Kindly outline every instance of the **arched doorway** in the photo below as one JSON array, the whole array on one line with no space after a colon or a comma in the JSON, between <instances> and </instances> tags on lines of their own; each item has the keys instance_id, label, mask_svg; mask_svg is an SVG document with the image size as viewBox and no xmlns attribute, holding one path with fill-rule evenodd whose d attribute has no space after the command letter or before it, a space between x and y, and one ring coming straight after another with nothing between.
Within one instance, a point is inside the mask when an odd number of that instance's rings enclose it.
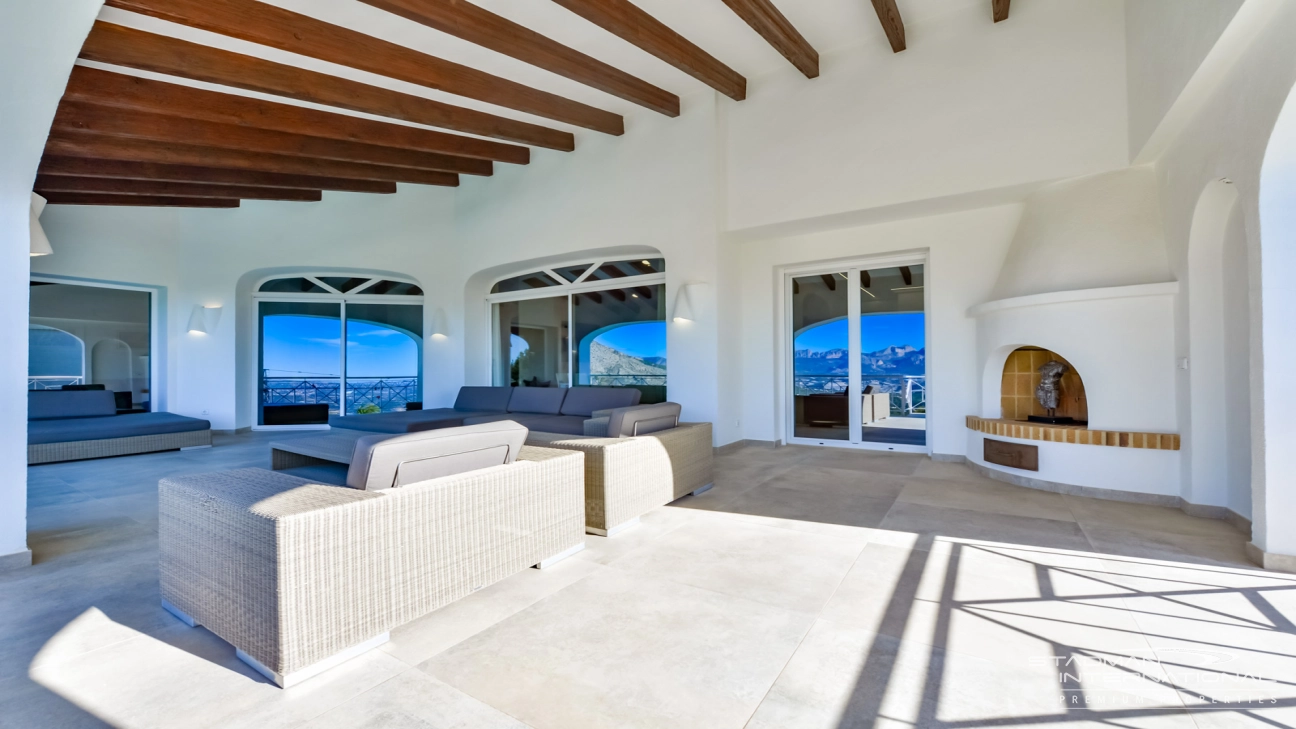
<instances>
[{"instance_id":1,"label":"arched doorway","mask_svg":"<svg viewBox=\"0 0 1296 729\"><path fill-rule=\"evenodd\" d=\"M131 349L125 342L115 339L105 339L95 343L92 348L89 378L91 384L102 384L107 389L116 392L132 392L133 376L133 358Z\"/></svg>"}]
</instances>

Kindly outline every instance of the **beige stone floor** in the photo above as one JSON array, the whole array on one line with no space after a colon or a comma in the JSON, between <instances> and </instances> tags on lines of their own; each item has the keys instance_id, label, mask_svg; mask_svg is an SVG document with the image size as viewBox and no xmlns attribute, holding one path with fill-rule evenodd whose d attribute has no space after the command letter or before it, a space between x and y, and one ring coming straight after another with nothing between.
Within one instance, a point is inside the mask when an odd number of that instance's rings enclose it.
<instances>
[{"instance_id":1,"label":"beige stone floor","mask_svg":"<svg viewBox=\"0 0 1296 729\"><path fill-rule=\"evenodd\" d=\"M394 631L389 644L289 691L278 690L236 660L231 647L204 629L187 629L159 608L156 568L156 480L170 474L269 464L266 435L219 438L215 449L29 468L31 542L38 564L0 576L0 727L525 727L575 729L582 727L1080 727L1296 727L1296 578L1254 570L1245 561L1242 536L1222 522L1193 518L1175 510L1066 497L987 481L964 467L913 456L804 448L748 449L719 458L716 489L649 513L640 526L610 539L589 536L587 550L546 571L528 570Z\"/></svg>"}]
</instances>

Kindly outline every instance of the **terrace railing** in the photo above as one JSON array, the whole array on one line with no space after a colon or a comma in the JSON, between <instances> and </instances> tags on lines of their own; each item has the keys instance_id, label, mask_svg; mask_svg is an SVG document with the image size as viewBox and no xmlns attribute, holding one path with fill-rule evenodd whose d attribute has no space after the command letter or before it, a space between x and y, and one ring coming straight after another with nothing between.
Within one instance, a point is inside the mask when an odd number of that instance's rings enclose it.
<instances>
[{"instance_id":1,"label":"terrace railing","mask_svg":"<svg viewBox=\"0 0 1296 729\"><path fill-rule=\"evenodd\" d=\"M303 377L262 377L262 404L266 406L327 403L332 413L340 413L342 398L342 378L321 376ZM346 378L346 401L348 414L354 414L363 408L377 407L384 412L404 410L407 402L420 400L419 378L401 377L378 377L374 378Z\"/></svg>"},{"instance_id":2,"label":"terrace railing","mask_svg":"<svg viewBox=\"0 0 1296 729\"><path fill-rule=\"evenodd\" d=\"M872 385L880 392L889 394L891 402L891 412L896 415L924 415L926 410L925 387L925 376L907 375L870 375L863 375L862 381L864 386ZM845 375L809 375L797 374L794 378L795 395L800 396L822 394L843 394L849 385L849 377Z\"/></svg>"},{"instance_id":3,"label":"terrace railing","mask_svg":"<svg viewBox=\"0 0 1296 729\"><path fill-rule=\"evenodd\" d=\"M27 390L58 390L64 385L79 385L84 383L84 378L81 376L29 376Z\"/></svg>"}]
</instances>

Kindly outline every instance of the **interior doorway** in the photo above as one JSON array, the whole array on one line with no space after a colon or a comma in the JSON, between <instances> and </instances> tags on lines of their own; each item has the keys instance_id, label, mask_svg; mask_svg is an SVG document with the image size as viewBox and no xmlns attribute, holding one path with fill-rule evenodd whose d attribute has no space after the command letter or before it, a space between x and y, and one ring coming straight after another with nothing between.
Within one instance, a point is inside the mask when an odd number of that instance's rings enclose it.
<instances>
[{"instance_id":1,"label":"interior doorway","mask_svg":"<svg viewBox=\"0 0 1296 729\"><path fill-rule=\"evenodd\" d=\"M926 288L924 261L917 260L888 265L849 265L789 273L786 282L788 297L788 411L787 440L791 443L850 446L922 452L927 451Z\"/></svg>"}]
</instances>

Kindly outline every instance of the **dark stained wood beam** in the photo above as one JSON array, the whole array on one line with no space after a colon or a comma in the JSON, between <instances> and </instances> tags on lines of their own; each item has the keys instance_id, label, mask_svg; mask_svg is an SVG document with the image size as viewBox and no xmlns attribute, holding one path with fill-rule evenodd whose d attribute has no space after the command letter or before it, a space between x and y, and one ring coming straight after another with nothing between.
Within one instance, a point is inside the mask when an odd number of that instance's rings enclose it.
<instances>
[{"instance_id":1,"label":"dark stained wood beam","mask_svg":"<svg viewBox=\"0 0 1296 729\"><path fill-rule=\"evenodd\" d=\"M603 299L600 293L591 291L592 292L585 292L581 294L588 298L595 303L600 305L603 303Z\"/></svg>"},{"instance_id":2,"label":"dark stained wood beam","mask_svg":"<svg viewBox=\"0 0 1296 729\"><path fill-rule=\"evenodd\" d=\"M793 279L793 295L800 295L800 289L799 282L795 279Z\"/></svg>"},{"instance_id":3,"label":"dark stained wood beam","mask_svg":"<svg viewBox=\"0 0 1296 729\"><path fill-rule=\"evenodd\" d=\"M113 24L97 21L82 48L81 58L332 106L460 132L563 151L572 151L576 145L571 133L464 108L320 73Z\"/></svg>"},{"instance_id":4,"label":"dark stained wood beam","mask_svg":"<svg viewBox=\"0 0 1296 729\"><path fill-rule=\"evenodd\" d=\"M72 101L63 101L58 108L52 128L59 131L92 133L97 135L177 143L208 147L399 167L476 175L491 175L493 162L486 160L450 156L438 153L420 152L385 147L177 117L125 109L99 106Z\"/></svg>"},{"instance_id":5,"label":"dark stained wood beam","mask_svg":"<svg viewBox=\"0 0 1296 729\"><path fill-rule=\"evenodd\" d=\"M992 0L993 21L997 23L1007 19L1009 15L1010 5L1011 0Z\"/></svg>"},{"instance_id":6,"label":"dark stained wood beam","mask_svg":"<svg viewBox=\"0 0 1296 729\"><path fill-rule=\"evenodd\" d=\"M808 78L816 78L819 74L819 58L817 52L775 6L770 0L723 0L731 9Z\"/></svg>"},{"instance_id":7,"label":"dark stained wood beam","mask_svg":"<svg viewBox=\"0 0 1296 729\"><path fill-rule=\"evenodd\" d=\"M869 271L861 271L861 282L862 286L866 289L871 287L871 277Z\"/></svg>"},{"instance_id":8,"label":"dark stained wood beam","mask_svg":"<svg viewBox=\"0 0 1296 729\"><path fill-rule=\"evenodd\" d=\"M873 5L893 51L897 53L905 50L906 46L904 26L895 0L872 0Z\"/></svg>"},{"instance_id":9,"label":"dark stained wood beam","mask_svg":"<svg viewBox=\"0 0 1296 729\"><path fill-rule=\"evenodd\" d=\"M675 117L681 112L678 96L496 14L463 0L360 0L367 4L573 80L668 116Z\"/></svg>"},{"instance_id":10,"label":"dark stained wood beam","mask_svg":"<svg viewBox=\"0 0 1296 729\"><path fill-rule=\"evenodd\" d=\"M746 98L746 79L742 76L628 0L553 0L559 5L660 59L735 100L740 101ZM376 0L363 0L372 4ZM377 0L390 2L394 0Z\"/></svg>"},{"instance_id":11,"label":"dark stained wood beam","mask_svg":"<svg viewBox=\"0 0 1296 729\"><path fill-rule=\"evenodd\" d=\"M108 5L364 71L612 135L624 134L624 121L621 116L430 55L352 30L255 0L108 0Z\"/></svg>"},{"instance_id":12,"label":"dark stained wood beam","mask_svg":"<svg viewBox=\"0 0 1296 729\"><path fill-rule=\"evenodd\" d=\"M216 92L82 66L75 66L63 97L63 101L75 101L221 123L394 148L521 164L529 164L530 150L525 147L366 119L232 94Z\"/></svg>"},{"instance_id":13,"label":"dark stained wood beam","mask_svg":"<svg viewBox=\"0 0 1296 729\"><path fill-rule=\"evenodd\" d=\"M52 192L43 195L49 204L58 205L125 206L148 207L224 208L238 208L241 202L237 199L191 198L165 196L124 195Z\"/></svg>"},{"instance_id":14,"label":"dark stained wood beam","mask_svg":"<svg viewBox=\"0 0 1296 729\"><path fill-rule=\"evenodd\" d=\"M284 201L317 202L323 199L320 191L195 183L83 177L73 177L41 174L37 176L34 187L37 192L89 193L202 198L249 199Z\"/></svg>"},{"instance_id":15,"label":"dark stained wood beam","mask_svg":"<svg viewBox=\"0 0 1296 729\"><path fill-rule=\"evenodd\" d=\"M164 164L90 158L54 156L46 154L42 159L38 174L81 177L171 182L186 182L302 190L327 190L379 194L394 194L397 190L396 183L387 181L358 180L197 166Z\"/></svg>"},{"instance_id":16,"label":"dark stained wood beam","mask_svg":"<svg viewBox=\"0 0 1296 729\"><path fill-rule=\"evenodd\" d=\"M288 174L326 176L444 186L458 186L458 176L454 174L351 162L346 162L150 141L55 130L48 139L45 152L52 155L227 168Z\"/></svg>"},{"instance_id":17,"label":"dark stained wood beam","mask_svg":"<svg viewBox=\"0 0 1296 729\"><path fill-rule=\"evenodd\" d=\"M899 270L903 281L906 286L913 286L913 276L910 267L906 266L901 266Z\"/></svg>"},{"instance_id":18,"label":"dark stained wood beam","mask_svg":"<svg viewBox=\"0 0 1296 729\"><path fill-rule=\"evenodd\" d=\"M627 296L624 290L612 289L604 292L610 295L617 300L621 302L627 301Z\"/></svg>"},{"instance_id":19,"label":"dark stained wood beam","mask_svg":"<svg viewBox=\"0 0 1296 729\"><path fill-rule=\"evenodd\" d=\"M836 291L836 280L834 275L830 274L822 274L821 279L826 287L831 291Z\"/></svg>"}]
</instances>

